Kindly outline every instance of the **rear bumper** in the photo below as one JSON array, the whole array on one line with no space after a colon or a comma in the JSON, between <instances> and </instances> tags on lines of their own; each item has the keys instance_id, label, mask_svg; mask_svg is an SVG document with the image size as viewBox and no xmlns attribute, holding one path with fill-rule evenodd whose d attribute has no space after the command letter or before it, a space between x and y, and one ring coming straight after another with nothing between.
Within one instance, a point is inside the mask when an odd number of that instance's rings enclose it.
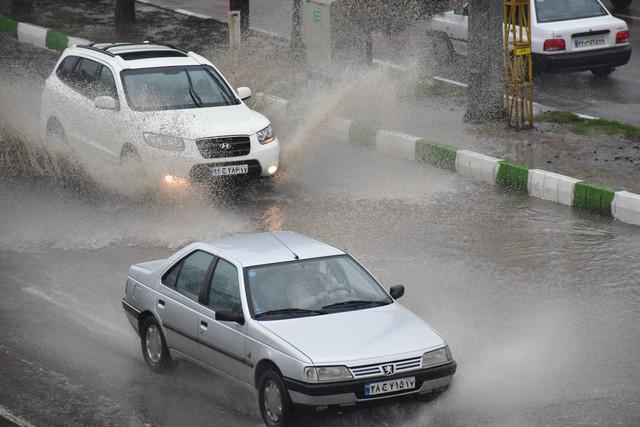
<instances>
[{"instance_id":1,"label":"rear bumper","mask_svg":"<svg viewBox=\"0 0 640 427\"><path fill-rule=\"evenodd\" d=\"M544 71L582 71L594 68L623 66L629 62L631 55L631 46L623 46L620 47L592 50L583 52L554 54L532 54L534 63Z\"/></svg>"},{"instance_id":2,"label":"rear bumper","mask_svg":"<svg viewBox=\"0 0 640 427\"><path fill-rule=\"evenodd\" d=\"M122 306L129 321L134 330L138 333L138 321L141 311L136 308L130 304L122 297Z\"/></svg>"},{"instance_id":3,"label":"rear bumper","mask_svg":"<svg viewBox=\"0 0 640 427\"><path fill-rule=\"evenodd\" d=\"M312 384L286 378L284 380L293 403L302 405L315 406L346 405L379 400L414 394L425 394L448 386L457 368L456 361L451 361L450 363L432 368L424 369L392 376L367 378L359 380L329 383ZM368 397L364 395L365 384L395 379L405 377L416 377L416 388L409 391L403 391Z\"/></svg>"}]
</instances>

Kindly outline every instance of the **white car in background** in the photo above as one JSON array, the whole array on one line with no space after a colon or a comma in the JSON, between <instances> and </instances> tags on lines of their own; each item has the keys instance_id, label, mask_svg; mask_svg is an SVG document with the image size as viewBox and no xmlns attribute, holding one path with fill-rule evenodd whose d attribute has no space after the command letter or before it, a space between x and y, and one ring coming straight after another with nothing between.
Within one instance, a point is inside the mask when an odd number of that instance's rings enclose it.
<instances>
[{"instance_id":1,"label":"white car in background","mask_svg":"<svg viewBox=\"0 0 640 427\"><path fill-rule=\"evenodd\" d=\"M630 35L626 22L611 15L600 0L532 0L530 4L531 42L532 57L536 71L580 71L591 70L595 76L607 76L617 67L627 64L631 56ZM466 55L468 36L468 3L462 7L433 17L431 26L435 39L435 51L440 60L450 59L453 52Z\"/></svg>"},{"instance_id":2,"label":"white car in background","mask_svg":"<svg viewBox=\"0 0 640 427\"><path fill-rule=\"evenodd\" d=\"M42 96L41 122L52 152L67 154L80 161L87 171L111 165L127 164L143 171L150 183L163 182L167 184L229 175L257 177L274 175L279 167L279 142L268 119L247 107L243 101L251 96L250 88L240 87L235 92L214 65L202 56L163 44L146 42L142 43L104 43L70 47L63 52L45 86Z\"/></svg>"}]
</instances>

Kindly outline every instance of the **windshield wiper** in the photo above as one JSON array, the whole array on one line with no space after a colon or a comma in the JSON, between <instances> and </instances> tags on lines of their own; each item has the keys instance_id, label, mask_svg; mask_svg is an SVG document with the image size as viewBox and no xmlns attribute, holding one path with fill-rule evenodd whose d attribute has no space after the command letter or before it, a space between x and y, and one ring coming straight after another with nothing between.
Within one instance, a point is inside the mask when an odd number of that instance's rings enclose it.
<instances>
[{"instance_id":1,"label":"windshield wiper","mask_svg":"<svg viewBox=\"0 0 640 427\"><path fill-rule=\"evenodd\" d=\"M256 319L269 316L276 315L299 314L311 314L316 315L327 314L327 312L323 310L317 310L298 308L285 308L283 309L271 310L254 315Z\"/></svg>"},{"instance_id":2,"label":"windshield wiper","mask_svg":"<svg viewBox=\"0 0 640 427\"><path fill-rule=\"evenodd\" d=\"M368 306L372 307L386 305L388 304L388 301L358 300L351 300L330 304L322 307L323 310L328 309L343 307L358 306Z\"/></svg>"},{"instance_id":3,"label":"windshield wiper","mask_svg":"<svg viewBox=\"0 0 640 427\"><path fill-rule=\"evenodd\" d=\"M194 91L192 81L188 71L185 71L186 74L188 79L189 87L189 93L192 99L196 105L200 108L202 108L203 104L201 99L200 98Z\"/></svg>"}]
</instances>

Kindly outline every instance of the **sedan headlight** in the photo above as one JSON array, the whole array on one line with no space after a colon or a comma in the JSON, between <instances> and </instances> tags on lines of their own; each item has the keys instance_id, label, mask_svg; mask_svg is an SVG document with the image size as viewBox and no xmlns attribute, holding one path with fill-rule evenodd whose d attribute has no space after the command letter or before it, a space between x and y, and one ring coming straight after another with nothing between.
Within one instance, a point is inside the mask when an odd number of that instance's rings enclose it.
<instances>
[{"instance_id":1,"label":"sedan headlight","mask_svg":"<svg viewBox=\"0 0 640 427\"><path fill-rule=\"evenodd\" d=\"M439 349L424 353L422 359L422 368L426 367L442 364L447 362L451 360L451 355L448 346L446 346Z\"/></svg>"},{"instance_id":2,"label":"sedan headlight","mask_svg":"<svg viewBox=\"0 0 640 427\"><path fill-rule=\"evenodd\" d=\"M271 124L268 125L268 126L258 132L257 133L257 137L260 144L264 145L269 143L275 140L275 134Z\"/></svg>"},{"instance_id":3,"label":"sedan headlight","mask_svg":"<svg viewBox=\"0 0 640 427\"><path fill-rule=\"evenodd\" d=\"M343 366L325 366L321 367L304 367L304 380L307 382L316 382L335 381L352 379L353 377L347 367Z\"/></svg>"},{"instance_id":4,"label":"sedan headlight","mask_svg":"<svg viewBox=\"0 0 640 427\"><path fill-rule=\"evenodd\" d=\"M146 142L149 146L159 149L173 151L182 151L185 149L184 142L182 138L175 137L167 135L144 132L143 135Z\"/></svg>"}]
</instances>

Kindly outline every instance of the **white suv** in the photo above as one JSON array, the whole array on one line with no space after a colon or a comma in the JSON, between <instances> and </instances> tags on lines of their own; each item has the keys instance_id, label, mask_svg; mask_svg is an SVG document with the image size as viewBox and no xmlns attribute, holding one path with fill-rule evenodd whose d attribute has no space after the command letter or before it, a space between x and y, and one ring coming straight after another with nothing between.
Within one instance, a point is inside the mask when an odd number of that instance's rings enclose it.
<instances>
[{"instance_id":1,"label":"white suv","mask_svg":"<svg viewBox=\"0 0 640 427\"><path fill-rule=\"evenodd\" d=\"M610 74L616 67L627 64L631 56L630 35L627 24L623 20L613 17L599 0L531 0L530 5L531 42L532 58L536 69L540 71L578 71L591 70L594 75L603 76ZM468 35L468 3L462 7L433 17L431 27L436 41L435 52L439 59L447 59L454 50L461 54L466 54Z\"/></svg>"},{"instance_id":2,"label":"white suv","mask_svg":"<svg viewBox=\"0 0 640 427\"><path fill-rule=\"evenodd\" d=\"M41 122L51 151L70 155L78 159L90 174L95 167L103 171L105 166L132 165L151 183L162 182L169 184L228 175L240 175L250 177L274 175L279 167L279 142L268 119L247 107L243 101L251 96L250 88L240 87L235 92L211 62L199 55L162 44L145 42L140 44L126 43L104 43L70 47L63 52L45 86L42 96Z\"/></svg>"}]
</instances>

